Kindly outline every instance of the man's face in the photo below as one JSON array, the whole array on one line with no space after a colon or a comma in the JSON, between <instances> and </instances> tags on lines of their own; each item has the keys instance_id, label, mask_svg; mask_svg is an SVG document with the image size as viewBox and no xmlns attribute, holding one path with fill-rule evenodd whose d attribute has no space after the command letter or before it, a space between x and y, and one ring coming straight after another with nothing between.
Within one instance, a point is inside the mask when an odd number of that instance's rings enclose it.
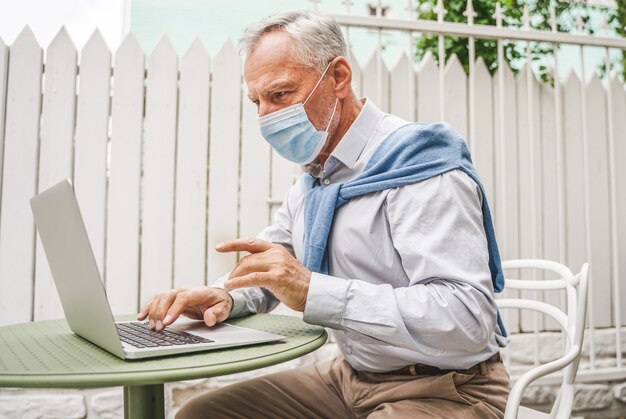
<instances>
[{"instance_id":1,"label":"man's face","mask_svg":"<svg viewBox=\"0 0 626 419\"><path fill-rule=\"evenodd\" d=\"M319 78L319 74L313 69L298 62L297 58L294 52L291 37L282 31L273 31L263 35L253 52L246 59L244 69L244 75L248 89L248 96L257 106L259 116L263 116L294 104L304 101L313 89ZM319 130L324 130L329 120L335 100L328 72L306 104L305 108L312 123Z\"/></svg>"}]
</instances>

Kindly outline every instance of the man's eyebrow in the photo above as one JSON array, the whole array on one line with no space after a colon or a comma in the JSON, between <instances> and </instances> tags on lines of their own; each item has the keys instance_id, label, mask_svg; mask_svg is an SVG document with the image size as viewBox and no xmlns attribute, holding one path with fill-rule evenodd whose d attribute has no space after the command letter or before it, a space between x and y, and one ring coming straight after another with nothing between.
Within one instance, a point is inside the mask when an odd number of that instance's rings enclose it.
<instances>
[{"instance_id":1,"label":"man's eyebrow","mask_svg":"<svg viewBox=\"0 0 626 419\"><path fill-rule=\"evenodd\" d=\"M287 82L283 81L281 82L277 82L273 83L264 89L262 93L266 96L270 95L273 91L283 89L287 89L292 88L293 84L292 82ZM247 97L253 102L258 99L252 96L252 95L248 93Z\"/></svg>"},{"instance_id":2,"label":"man's eyebrow","mask_svg":"<svg viewBox=\"0 0 626 419\"><path fill-rule=\"evenodd\" d=\"M267 95L273 92L273 91L282 89L289 88L292 86L292 82L276 82L265 88L263 92L266 96Z\"/></svg>"}]
</instances>

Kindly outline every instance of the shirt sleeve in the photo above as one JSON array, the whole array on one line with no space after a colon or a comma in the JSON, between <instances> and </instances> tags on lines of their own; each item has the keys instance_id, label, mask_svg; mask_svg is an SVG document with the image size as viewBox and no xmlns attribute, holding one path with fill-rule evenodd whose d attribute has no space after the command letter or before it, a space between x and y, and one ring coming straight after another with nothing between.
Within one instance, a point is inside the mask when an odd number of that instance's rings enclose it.
<instances>
[{"instance_id":1,"label":"shirt sleeve","mask_svg":"<svg viewBox=\"0 0 626 419\"><path fill-rule=\"evenodd\" d=\"M392 243L399 255L408 280L407 286L394 288L382 278L375 284L357 279L346 279L320 274L312 274L304 316L305 321L343 331L354 340L397 346L432 356L447 355L452 356L482 351L493 336L497 312L488 264L489 257L482 216L482 200L479 188L464 172L455 170L418 183L394 189L389 192L383 209L389 223Z\"/></svg>"},{"instance_id":2,"label":"shirt sleeve","mask_svg":"<svg viewBox=\"0 0 626 419\"><path fill-rule=\"evenodd\" d=\"M261 287L252 287L232 290L230 294L233 298L233 307L228 318L235 318L255 313L268 312L274 309L280 302L268 289ZM258 238L270 242L283 245L293 256L294 253L292 243L292 218L289 206L291 195L296 184L290 188L283 203L275 214L273 224L264 229L257 237ZM225 282L229 279L229 274L225 274L217 280L212 286L218 288L223 288Z\"/></svg>"}]
</instances>

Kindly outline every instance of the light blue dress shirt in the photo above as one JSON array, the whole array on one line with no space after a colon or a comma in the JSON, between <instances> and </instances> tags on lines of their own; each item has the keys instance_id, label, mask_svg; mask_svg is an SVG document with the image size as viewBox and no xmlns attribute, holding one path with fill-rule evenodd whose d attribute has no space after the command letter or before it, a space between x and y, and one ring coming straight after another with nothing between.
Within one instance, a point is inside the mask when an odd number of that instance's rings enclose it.
<instances>
[{"instance_id":1,"label":"light blue dress shirt","mask_svg":"<svg viewBox=\"0 0 626 419\"><path fill-rule=\"evenodd\" d=\"M330 275L312 274L304 315L305 322L328 327L345 359L357 370L379 372L394 370L417 362L444 368L467 368L488 358L499 350L495 332L497 310L488 262L489 258L482 218L480 189L463 171L455 170L415 184L368 194L352 199L336 211L328 242ZM407 122L395 116L381 112L370 100L366 100L362 110L322 168L307 167L324 184L348 181L360 174L376 148L388 135ZM304 219L304 197L301 185L297 183L289 189L273 223L259 235L260 239L282 244L301 260L303 255ZM268 291L262 288L233 290L234 307L230 317L271 310L280 302ZM225 281L224 277L216 282L219 287Z\"/></svg>"}]
</instances>

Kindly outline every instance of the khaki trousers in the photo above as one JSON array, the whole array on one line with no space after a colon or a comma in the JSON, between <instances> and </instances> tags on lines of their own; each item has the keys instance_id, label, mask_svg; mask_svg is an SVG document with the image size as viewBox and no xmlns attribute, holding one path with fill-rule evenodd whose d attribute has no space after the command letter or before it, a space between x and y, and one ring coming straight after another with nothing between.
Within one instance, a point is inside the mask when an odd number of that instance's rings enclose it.
<instances>
[{"instance_id":1,"label":"khaki trousers","mask_svg":"<svg viewBox=\"0 0 626 419\"><path fill-rule=\"evenodd\" d=\"M361 372L355 371L342 357L252 379L207 392L192 399L184 405L176 415L176 419L222 418L405 418L478 418L483 419L503 417L510 386L508 374L501 362L483 363L472 373L451 372L432 376L421 375L417 376Z\"/></svg>"}]
</instances>

